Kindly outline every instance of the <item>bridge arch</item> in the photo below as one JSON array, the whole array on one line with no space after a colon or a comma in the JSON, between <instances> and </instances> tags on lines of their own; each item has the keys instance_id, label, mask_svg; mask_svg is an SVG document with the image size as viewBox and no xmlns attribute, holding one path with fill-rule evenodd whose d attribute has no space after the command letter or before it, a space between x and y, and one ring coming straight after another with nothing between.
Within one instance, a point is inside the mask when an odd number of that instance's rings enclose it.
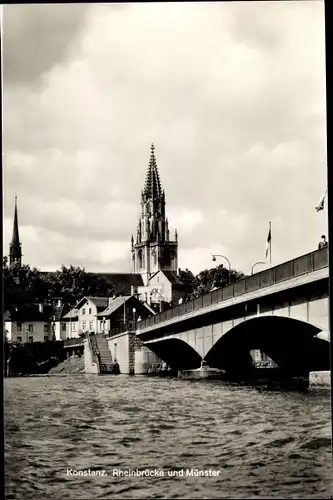
<instances>
[{"instance_id":1,"label":"bridge arch","mask_svg":"<svg viewBox=\"0 0 333 500\"><path fill-rule=\"evenodd\" d=\"M168 339L148 343L145 345L160 358L171 368L176 370L185 369L195 369L200 367L202 359L196 350L183 340L176 338L167 338Z\"/></svg>"},{"instance_id":2,"label":"bridge arch","mask_svg":"<svg viewBox=\"0 0 333 500\"><path fill-rule=\"evenodd\" d=\"M284 371L290 374L306 374L310 371L323 370L329 370L329 342L316 336L321 332L320 328L300 320L281 316L260 316L240 323L224 334L212 347L204 358L210 366L224 369L229 372L240 373L246 372L252 369L252 362L249 350L258 349L264 352Z\"/></svg>"}]
</instances>

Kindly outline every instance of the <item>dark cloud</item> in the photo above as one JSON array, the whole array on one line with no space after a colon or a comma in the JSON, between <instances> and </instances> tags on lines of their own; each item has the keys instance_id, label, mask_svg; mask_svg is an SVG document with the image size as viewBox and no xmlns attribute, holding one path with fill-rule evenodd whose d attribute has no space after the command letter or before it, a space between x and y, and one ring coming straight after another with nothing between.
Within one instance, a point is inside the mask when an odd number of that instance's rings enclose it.
<instances>
[{"instance_id":1,"label":"dark cloud","mask_svg":"<svg viewBox=\"0 0 333 500\"><path fill-rule=\"evenodd\" d=\"M56 64L63 63L72 48L76 43L82 29L89 4L37 5L7 5L3 6L3 74L5 83L14 84L31 84L37 81Z\"/></svg>"}]
</instances>

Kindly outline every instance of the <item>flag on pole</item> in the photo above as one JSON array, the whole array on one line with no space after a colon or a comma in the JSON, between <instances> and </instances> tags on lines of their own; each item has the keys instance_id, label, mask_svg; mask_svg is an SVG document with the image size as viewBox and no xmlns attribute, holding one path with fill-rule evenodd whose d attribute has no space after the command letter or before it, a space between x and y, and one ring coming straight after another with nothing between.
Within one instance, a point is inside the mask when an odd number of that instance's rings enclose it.
<instances>
[{"instance_id":1,"label":"flag on pole","mask_svg":"<svg viewBox=\"0 0 333 500\"><path fill-rule=\"evenodd\" d=\"M318 203L315 208L318 213L319 211L324 209L325 197L326 199L327 192L327 188L324 193L321 197Z\"/></svg>"},{"instance_id":2,"label":"flag on pole","mask_svg":"<svg viewBox=\"0 0 333 500\"><path fill-rule=\"evenodd\" d=\"M269 253L270 257L270 262L271 260L271 222L269 222L269 230L267 238L266 247L266 260L268 256Z\"/></svg>"}]
</instances>

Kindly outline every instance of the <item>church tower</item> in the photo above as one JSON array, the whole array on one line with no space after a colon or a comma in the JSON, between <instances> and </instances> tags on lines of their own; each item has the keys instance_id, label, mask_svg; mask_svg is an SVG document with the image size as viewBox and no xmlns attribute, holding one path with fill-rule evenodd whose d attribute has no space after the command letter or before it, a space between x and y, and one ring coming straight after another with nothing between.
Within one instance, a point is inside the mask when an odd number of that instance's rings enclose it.
<instances>
[{"instance_id":1,"label":"church tower","mask_svg":"<svg viewBox=\"0 0 333 500\"><path fill-rule=\"evenodd\" d=\"M178 261L178 237L176 231L174 240L170 240L168 222L165 211L165 194L163 189L162 191L155 155L155 147L152 143L150 158L144 188L141 192L141 214L137 229L136 240L133 235L131 241L132 265L132 272L141 274L143 279L144 285L147 285L149 279L157 270L177 271Z\"/></svg>"},{"instance_id":2,"label":"church tower","mask_svg":"<svg viewBox=\"0 0 333 500\"><path fill-rule=\"evenodd\" d=\"M17 209L17 196L15 196L15 203L14 216L13 231L12 240L9 246L9 260L10 266L17 265L17 264L21 266L22 262L22 253L21 244L19 238L18 220Z\"/></svg>"}]
</instances>

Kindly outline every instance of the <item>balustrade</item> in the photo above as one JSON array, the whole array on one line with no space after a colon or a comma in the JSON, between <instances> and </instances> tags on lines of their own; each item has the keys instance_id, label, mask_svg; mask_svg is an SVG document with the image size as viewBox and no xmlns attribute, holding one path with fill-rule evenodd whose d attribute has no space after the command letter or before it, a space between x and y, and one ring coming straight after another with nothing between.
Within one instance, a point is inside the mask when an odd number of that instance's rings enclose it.
<instances>
[{"instance_id":1,"label":"balustrade","mask_svg":"<svg viewBox=\"0 0 333 500\"><path fill-rule=\"evenodd\" d=\"M156 315L137 324L138 330L141 330L145 328L182 315L189 312L203 308L215 303L224 301L237 296L266 287L271 286L277 283L321 269L328 266L328 249L326 247L281 264L273 268L267 269L260 272L237 281L233 284L188 301L181 304L163 313Z\"/></svg>"}]
</instances>

